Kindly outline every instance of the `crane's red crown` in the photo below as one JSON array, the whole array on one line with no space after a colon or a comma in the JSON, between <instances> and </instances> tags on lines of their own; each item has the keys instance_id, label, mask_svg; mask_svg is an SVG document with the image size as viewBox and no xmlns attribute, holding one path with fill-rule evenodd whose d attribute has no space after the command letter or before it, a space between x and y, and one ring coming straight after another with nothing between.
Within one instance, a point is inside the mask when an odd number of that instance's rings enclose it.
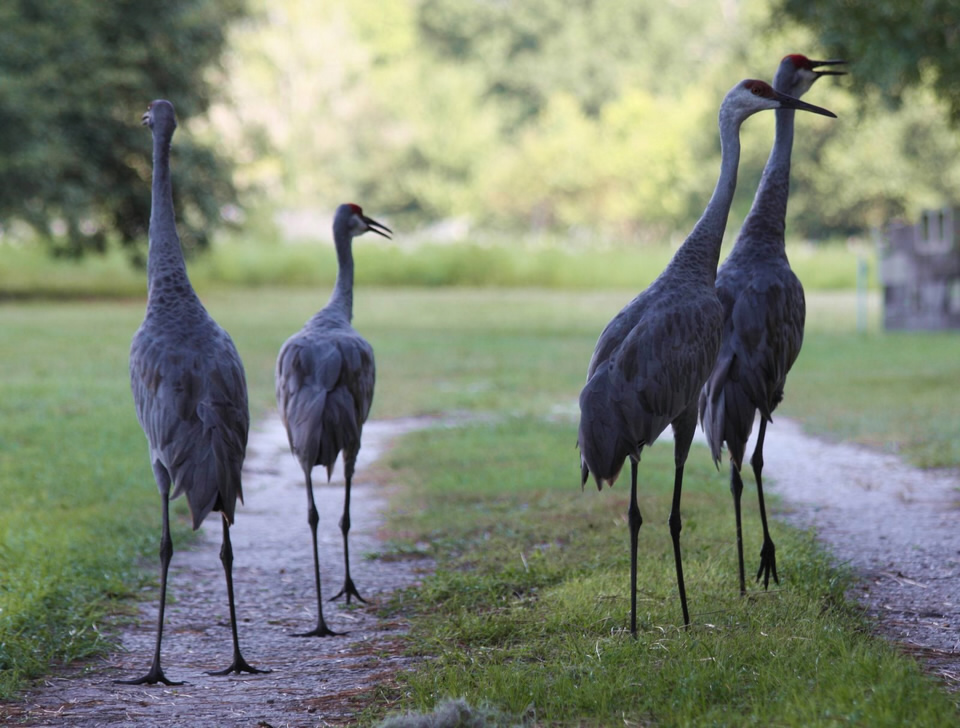
<instances>
[{"instance_id":1,"label":"crane's red crown","mask_svg":"<svg viewBox=\"0 0 960 728\"><path fill-rule=\"evenodd\" d=\"M354 214L362 215L362 209L360 206L353 203L347 203L347 206L351 209Z\"/></svg>"},{"instance_id":2,"label":"crane's red crown","mask_svg":"<svg viewBox=\"0 0 960 728\"><path fill-rule=\"evenodd\" d=\"M809 58L801 54L790 54L785 56L784 60L789 59L796 68L800 69L813 70L813 63Z\"/></svg>"}]
</instances>

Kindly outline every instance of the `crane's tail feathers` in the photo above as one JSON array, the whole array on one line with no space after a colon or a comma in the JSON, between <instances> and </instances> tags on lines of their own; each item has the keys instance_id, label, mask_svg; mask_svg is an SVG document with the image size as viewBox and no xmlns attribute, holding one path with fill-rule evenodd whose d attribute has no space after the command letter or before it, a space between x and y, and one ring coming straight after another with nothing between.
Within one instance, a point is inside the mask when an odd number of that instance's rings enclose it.
<instances>
[{"instance_id":1,"label":"crane's tail feathers","mask_svg":"<svg viewBox=\"0 0 960 728\"><path fill-rule=\"evenodd\" d=\"M592 473L600 490L605 482L612 486L616 480L628 455L639 457L639 446L621 410L622 405L615 393L616 388L607 375L607 369L599 369L582 390L579 400L581 415L578 431L578 443L581 453L581 469L582 483L586 482L587 474Z\"/></svg>"},{"instance_id":2,"label":"crane's tail feathers","mask_svg":"<svg viewBox=\"0 0 960 728\"><path fill-rule=\"evenodd\" d=\"M610 477L601 477L595 473L593 473L594 480L597 487L598 491L602 491L604 483L611 487L616 483L620 473L620 469ZM591 472L589 468L583 460L581 460L581 489L583 490Z\"/></svg>"},{"instance_id":3,"label":"crane's tail feathers","mask_svg":"<svg viewBox=\"0 0 960 728\"><path fill-rule=\"evenodd\" d=\"M750 381L740 376L735 356L722 354L711 376L701 392L698 404L701 422L715 464L719 467L724 442L732 463L740 470L758 408L755 403L757 395L750 390ZM769 419L769 413L761 411L762 418Z\"/></svg>"},{"instance_id":4,"label":"crane's tail feathers","mask_svg":"<svg viewBox=\"0 0 960 728\"><path fill-rule=\"evenodd\" d=\"M723 393L723 388L711 389L712 379L705 386L701 392L699 399L698 406L701 425L711 452L712 459L718 470L722 457L722 450L724 439L724 429L723 414L724 410Z\"/></svg>"}]
</instances>

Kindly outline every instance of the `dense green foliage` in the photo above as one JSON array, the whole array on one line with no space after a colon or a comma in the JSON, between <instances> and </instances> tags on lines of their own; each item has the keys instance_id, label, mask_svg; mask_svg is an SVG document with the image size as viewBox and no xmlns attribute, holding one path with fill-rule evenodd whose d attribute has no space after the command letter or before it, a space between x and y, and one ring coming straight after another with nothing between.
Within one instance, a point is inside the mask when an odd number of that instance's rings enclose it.
<instances>
[{"instance_id":1,"label":"dense green foliage","mask_svg":"<svg viewBox=\"0 0 960 728\"><path fill-rule=\"evenodd\" d=\"M362 0L316 9L281 0L259 17L231 29L228 103L214 109L210 127L239 160L238 180L251 206L328 209L349 198L404 229L450 218L487 229L558 231L566 235L636 241L682 239L706 204L720 165L716 113L724 93L742 77L770 78L784 53L825 54L808 30L773 11L773 1L660 3L653 0L559 4L536 0L521 5L453 0ZM910 92L908 105L893 111L874 96L850 92L851 77L819 81L808 99L835 110L839 120L798 115L788 231L799 237L863 234L895 217L960 199L960 153L939 99L924 89ZM740 179L731 224L747 211L772 141L773 114L759 114L744 125ZM870 78L873 68L853 62L850 76Z\"/></svg>"},{"instance_id":2,"label":"dense green foliage","mask_svg":"<svg viewBox=\"0 0 960 728\"><path fill-rule=\"evenodd\" d=\"M171 2L84 0L65 3L54 0L9 0L0 4L0 141L0 218L7 229L12 220L28 223L56 252L77 257L87 250L102 251L113 236L128 246L144 245L149 212L150 134L139 126L140 117L153 98L170 98L175 104L181 124L207 111L218 79L208 71L223 50L226 26L242 14L243 0L175 0ZM228 158L200 144L183 130L176 136L173 174L181 232L187 247L204 246L220 218L220 207L234 197Z\"/></svg>"},{"instance_id":3,"label":"dense green foliage","mask_svg":"<svg viewBox=\"0 0 960 728\"><path fill-rule=\"evenodd\" d=\"M14 1L0 6L0 124L15 131L0 138L0 212L5 232L21 237L17 221L29 222L56 251L72 254L118 241L142 246L148 217L149 135L136 126L147 100L163 95L174 101L183 123L174 141L173 172L182 234L188 248L204 245L237 188L251 235L267 234L278 210L332 210L340 201L355 200L396 227L401 238L416 226L455 221L447 237L463 238L463 229L556 233L581 239L674 242L690 229L709 197L719 165L716 112L724 93L741 77L769 78L784 53L850 53L851 76L818 82L808 97L840 114L837 120L799 115L787 231L794 237L820 238L865 234L893 218L960 199L960 139L947 125L945 100L951 104L949 34L952 6L942 1L910 23L901 21L909 2L800 4L782 0L664 3L648 0L559 4L546 0L512 4L450 0L358 0L320 5L287 0L70 3ZM745 215L772 141L773 114L759 114L744 125L740 180L730 223ZM884 88L905 102L894 110L874 88ZM283 227L283 234L318 236L314 222L306 230Z\"/></svg>"},{"instance_id":4,"label":"dense green foliage","mask_svg":"<svg viewBox=\"0 0 960 728\"><path fill-rule=\"evenodd\" d=\"M921 5L913 0L843 0L776 0L787 16L811 27L826 47L843 57L854 59L858 72L853 81L855 88L878 90L894 99L911 103L909 88L929 85L949 107L954 121L960 121L960 49L956 30L960 25L960 6L953 0L926 0Z\"/></svg>"}]
</instances>

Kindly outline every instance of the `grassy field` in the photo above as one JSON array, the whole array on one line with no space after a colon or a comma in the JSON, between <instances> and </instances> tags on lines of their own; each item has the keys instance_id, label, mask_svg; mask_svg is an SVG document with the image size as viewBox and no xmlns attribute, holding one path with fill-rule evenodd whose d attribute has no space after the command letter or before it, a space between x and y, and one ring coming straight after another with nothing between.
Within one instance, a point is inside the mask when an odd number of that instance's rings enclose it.
<instances>
[{"instance_id":1,"label":"grassy field","mask_svg":"<svg viewBox=\"0 0 960 728\"><path fill-rule=\"evenodd\" d=\"M356 241L357 281L359 286L422 287L530 287L570 290L642 290L668 262L678 244L617 245L593 240L590 247L556 239L497 237L481 241L452 244L420 243L398 234L398 240L392 244L369 236ZM117 249L102 257L90 256L79 262L65 259L51 260L40 247L0 244L0 298L74 299L78 297L124 297L144 295L146 286L144 274L131 266L126 256ZM331 286L337 270L333 244L326 240L291 244L241 238L221 239L208 255L199 256L190 263L191 278L198 287L224 287ZM863 256L872 272L877 271L874 252L859 252L839 243L814 245L795 241L788 246L791 263L809 291L853 290L857 281L858 256ZM869 285L876 291L875 275L870 276Z\"/></svg>"},{"instance_id":2,"label":"grassy field","mask_svg":"<svg viewBox=\"0 0 960 728\"><path fill-rule=\"evenodd\" d=\"M607 492L577 489L570 425L537 418L512 418L496 425L414 434L387 462L410 491L390 521L406 538L397 540L397 551L414 548L436 559L437 571L418 589L399 596L388 613L410 616L414 627L409 648L428 659L415 671L401 673L401 688L384 696L426 712L444 697L464 697L471 705L491 705L512 716L535 714L537 725L790 725L938 726L957 722L954 700L938 691L913 663L871 636L859 612L844 601L845 576L833 569L808 535L776 526L782 587L768 593L751 586L748 599L738 597L729 498L724 475L716 473L702 449L692 454L686 470L683 538L684 567L693 628L682 630L667 524L674 465L669 446L652 447L640 467L642 525L639 550L638 639L629 636L629 570L626 513L627 482ZM746 551L752 565L760 547L758 519L752 503L746 514Z\"/></svg>"},{"instance_id":3,"label":"grassy field","mask_svg":"<svg viewBox=\"0 0 960 728\"><path fill-rule=\"evenodd\" d=\"M357 295L355 321L377 351L378 378L373 417L464 411L496 414L495 423L409 436L380 467L384 476L407 484L391 518L396 551L427 549L439 560L437 575L390 607L413 617L412 650L434 657L410 679L401 696L410 707L429 708L436 700L460 694L517 714L532 706L540 720L674 724L939 725L957 721L955 707L913 664L867 636L857 613L842 602L844 576L830 569L807 535L782 533L783 590L743 601L735 597L726 484L701 449L691 454L684 500L684 545L695 630L680 631L666 520L671 451L665 444L652 449L642 465L643 493L641 639L625 639L627 561L624 483L611 492L579 491L575 442L576 397L599 329L633 294L530 290L365 288ZM144 310L142 299L108 301L26 302L0 305L0 347L6 353L0 396L0 692L5 697L49 665L104 647L98 625L104 613L123 607L146 575L133 568L142 555L154 562L160 510L127 383L127 346ZM820 430L898 449L915 460L957 467L958 362L950 336L856 335L853 295L811 296L810 328L803 354L789 382L784 411ZM233 335L247 368L254 417L272 408L272 368L278 345L327 299L327 289L201 289L212 313ZM174 543L181 544L188 530L181 502ZM935 405L938 418L919 416Z\"/></svg>"}]
</instances>

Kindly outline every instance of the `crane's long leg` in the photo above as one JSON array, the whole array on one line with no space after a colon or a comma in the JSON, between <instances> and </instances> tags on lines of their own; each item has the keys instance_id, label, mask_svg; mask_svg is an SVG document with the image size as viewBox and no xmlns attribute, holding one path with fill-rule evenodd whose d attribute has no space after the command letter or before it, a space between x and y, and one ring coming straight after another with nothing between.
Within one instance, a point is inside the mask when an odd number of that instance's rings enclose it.
<instances>
[{"instance_id":1,"label":"crane's long leg","mask_svg":"<svg viewBox=\"0 0 960 728\"><path fill-rule=\"evenodd\" d=\"M152 664L147 674L139 678L130 680L116 680L115 683L133 685L162 683L169 686L174 685L182 685L183 683L169 680L163 673L160 662L161 645L164 620L168 569L173 553L173 547L169 529L169 480L165 471L161 474L157 471L158 483L165 479L167 483L166 489L161 488L162 504L162 533L159 553L161 566L160 601L158 617L155 650Z\"/></svg>"},{"instance_id":2,"label":"crane's long leg","mask_svg":"<svg viewBox=\"0 0 960 728\"><path fill-rule=\"evenodd\" d=\"M272 671L253 668L247 663L240 652L237 625L232 575L233 553L229 531L230 527L226 517L222 517L223 539L220 556L224 568L228 597L233 647L233 662L228 668L218 671L208 671L209 675L226 675L232 673L238 674L245 672L254 674L267 673Z\"/></svg>"},{"instance_id":3,"label":"crane's long leg","mask_svg":"<svg viewBox=\"0 0 960 728\"><path fill-rule=\"evenodd\" d=\"M631 488L630 501L628 509L628 523L630 531L631 563L630 585L631 595L631 611L630 628L631 634L635 637L637 633L636 619L637 611L637 567L638 535L642 520L637 501L637 480L638 462L631 457Z\"/></svg>"},{"instance_id":4,"label":"crane's long leg","mask_svg":"<svg viewBox=\"0 0 960 728\"><path fill-rule=\"evenodd\" d=\"M762 452L767 421L761 418L757 444L751 459L751 463L755 476L757 488L760 513L763 531L763 542L761 550L761 561L756 578L758 582L763 575L764 588L767 589L771 575L778 586L779 582L776 566L775 546L769 533L764 500L761 475L763 466L763 456Z\"/></svg>"},{"instance_id":5,"label":"crane's long leg","mask_svg":"<svg viewBox=\"0 0 960 728\"><path fill-rule=\"evenodd\" d=\"M309 468L304 467L308 504L308 522L311 528L315 582L316 590L318 618L317 625L314 629L307 632L293 634L298 637L319 637L332 636L340 634L329 629L324 619L322 609L321 582L318 551L317 532L319 517L314 499L311 472Z\"/></svg>"},{"instance_id":6,"label":"crane's long leg","mask_svg":"<svg viewBox=\"0 0 960 728\"><path fill-rule=\"evenodd\" d=\"M689 626L690 622L684 581L680 545L680 534L682 527L680 509L684 464L687 458L696 428L697 418L697 403L695 399L692 404L672 422L675 441L675 479L669 523L673 543L678 589L681 603L683 618L685 626Z\"/></svg>"},{"instance_id":7,"label":"crane's long leg","mask_svg":"<svg viewBox=\"0 0 960 728\"><path fill-rule=\"evenodd\" d=\"M360 596L350 575L349 560L348 534L351 526L350 517L350 501L352 474L352 465L345 462L345 495L344 508L340 523L343 540L345 571L345 578L344 585L338 593L329 600L333 601L345 595L347 604L349 604L351 596L355 597L361 602L366 603L365 599Z\"/></svg>"},{"instance_id":8,"label":"crane's long leg","mask_svg":"<svg viewBox=\"0 0 960 728\"><path fill-rule=\"evenodd\" d=\"M733 499L735 515L736 529L736 540L739 576L739 586L741 595L746 595L745 580L745 572L743 552L742 524L741 509L741 498L743 489L743 485L739 470L731 458L730 469L730 487Z\"/></svg>"},{"instance_id":9,"label":"crane's long leg","mask_svg":"<svg viewBox=\"0 0 960 728\"><path fill-rule=\"evenodd\" d=\"M679 537L682 527L680 513L680 506L683 472L683 464L676 467L672 506L669 518L669 522L674 551L678 588L685 627L689 626L690 622L684 581Z\"/></svg>"}]
</instances>

